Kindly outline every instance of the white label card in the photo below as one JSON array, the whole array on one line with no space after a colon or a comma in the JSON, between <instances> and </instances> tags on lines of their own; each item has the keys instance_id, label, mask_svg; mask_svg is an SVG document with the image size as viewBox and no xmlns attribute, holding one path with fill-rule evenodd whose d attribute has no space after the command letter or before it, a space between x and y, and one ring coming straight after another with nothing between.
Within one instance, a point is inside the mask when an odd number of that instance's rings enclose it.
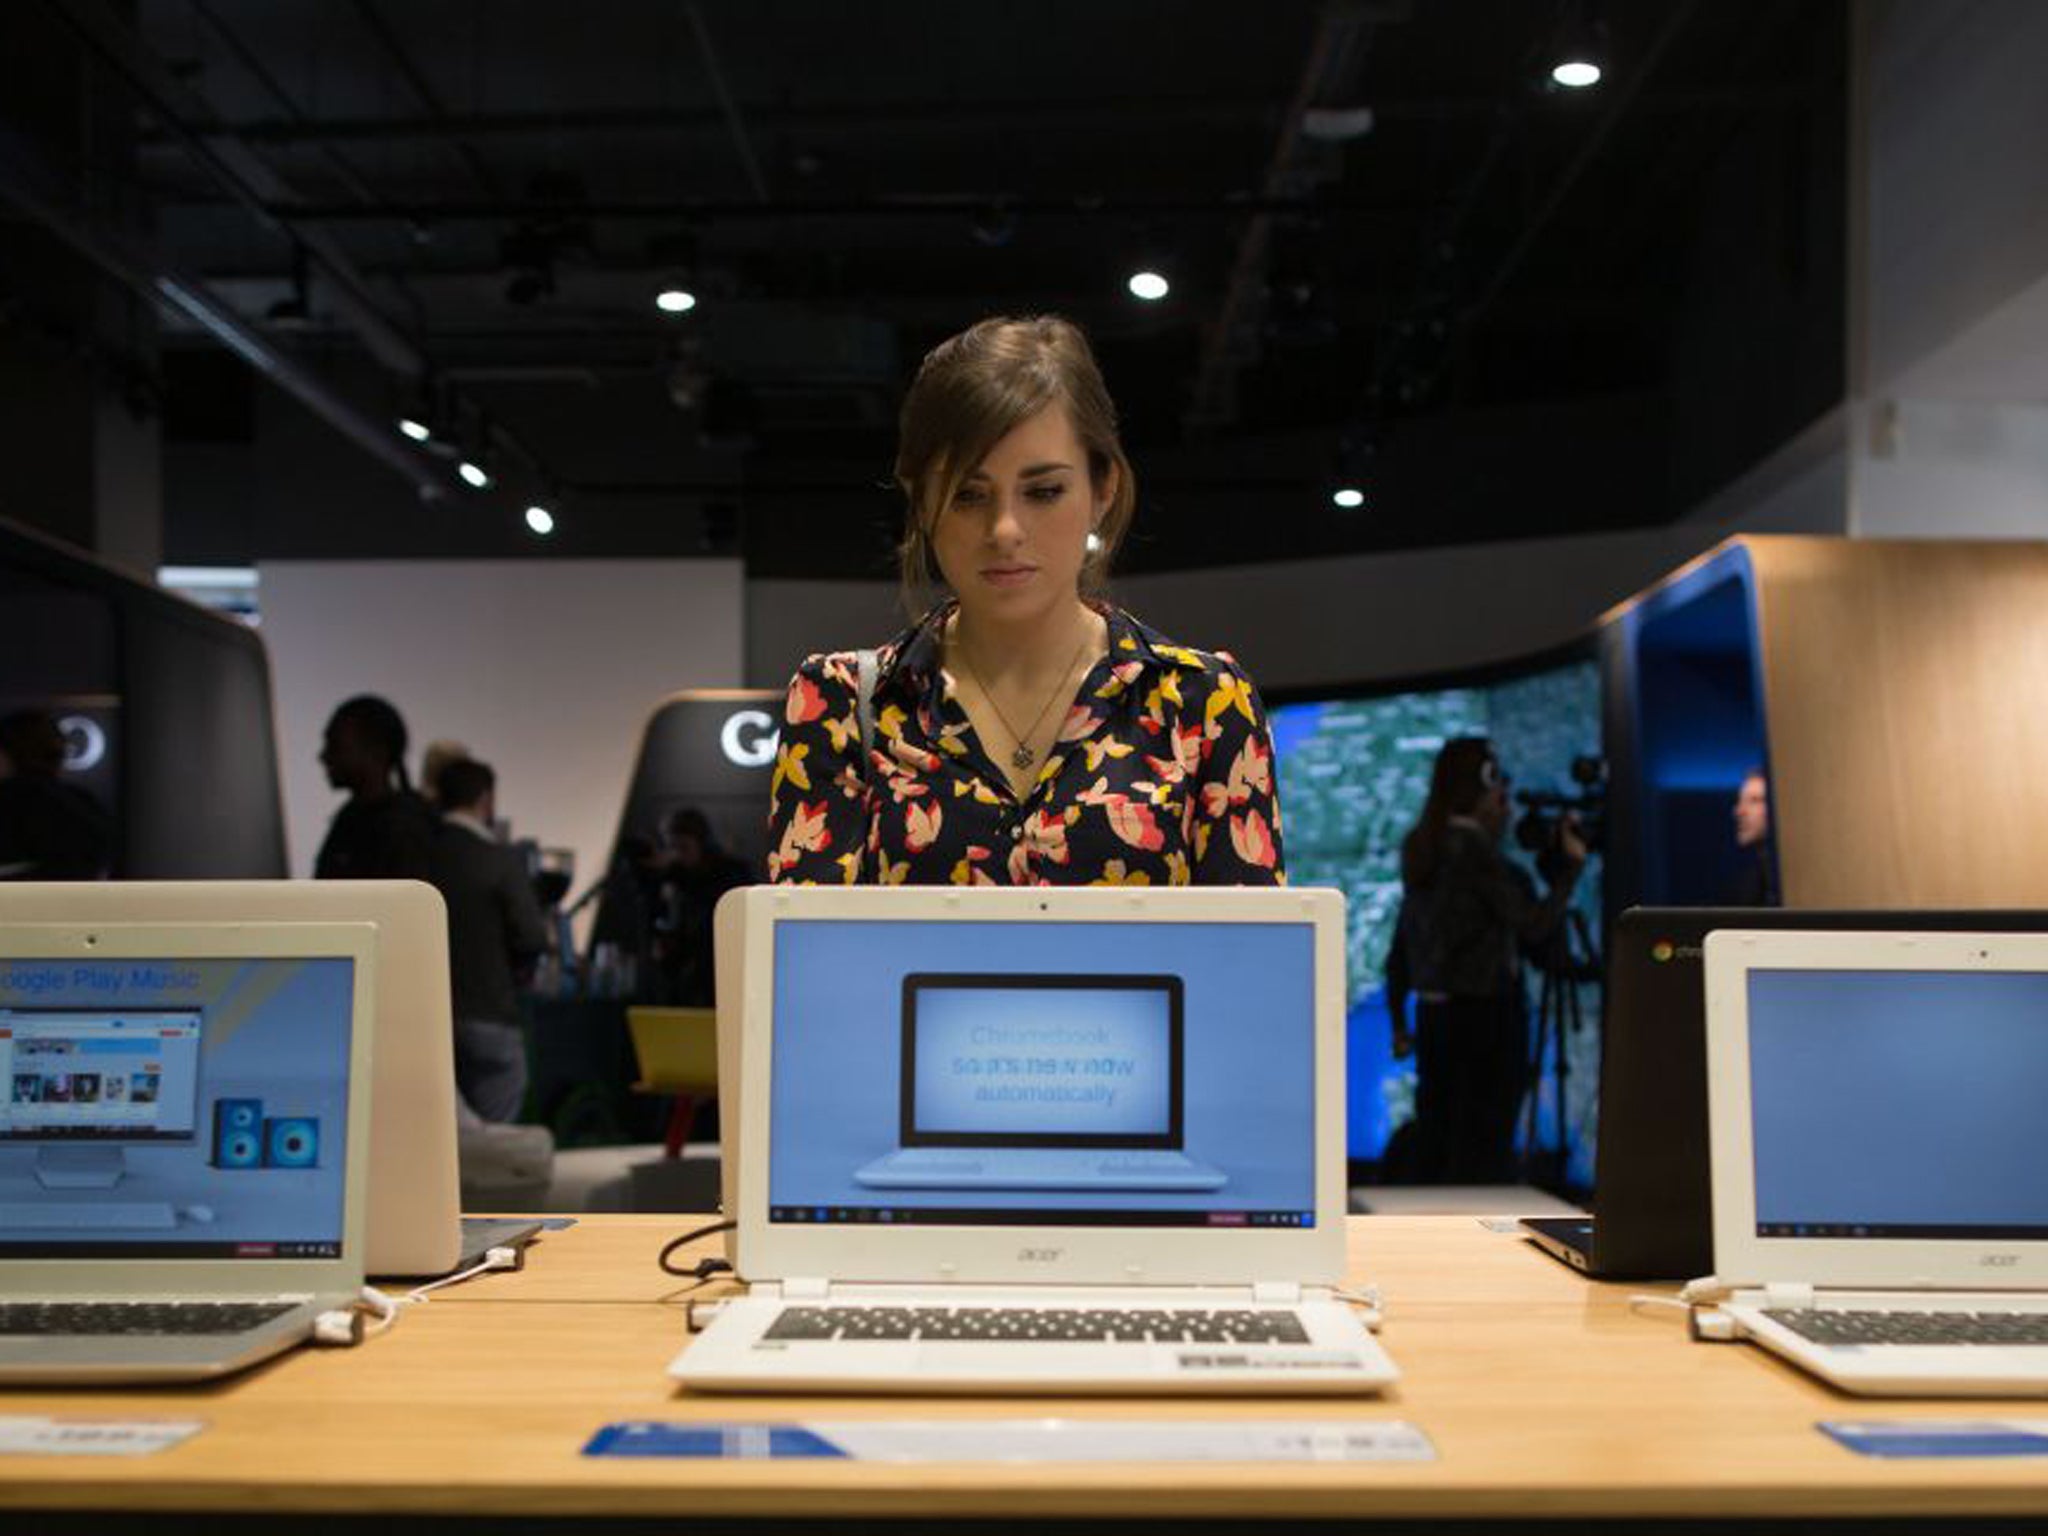
<instances>
[{"instance_id":1,"label":"white label card","mask_svg":"<svg viewBox=\"0 0 2048 1536\"><path fill-rule=\"evenodd\" d=\"M1000 1420L850 1420L778 1424L638 1421L605 1426L583 1449L587 1456L755 1460L791 1458L927 1464L1231 1463L1235 1464L1429 1462L1437 1456L1423 1432L1406 1422L1369 1420L1171 1420L1145 1421L1049 1418Z\"/></svg>"},{"instance_id":2,"label":"white label card","mask_svg":"<svg viewBox=\"0 0 2048 1536\"><path fill-rule=\"evenodd\" d=\"M102 1420L0 1414L0 1455L138 1456L152 1454L182 1443L205 1428L204 1421L156 1421Z\"/></svg>"},{"instance_id":3,"label":"white label card","mask_svg":"<svg viewBox=\"0 0 2048 1536\"><path fill-rule=\"evenodd\" d=\"M807 1425L857 1458L870 1461L1057 1463L1219 1462L1240 1464L1409 1462L1434 1461L1436 1451L1421 1430L1401 1421L1208 1421L1196 1420L1118 1421L1049 1419L998 1421L845 1421Z\"/></svg>"}]
</instances>

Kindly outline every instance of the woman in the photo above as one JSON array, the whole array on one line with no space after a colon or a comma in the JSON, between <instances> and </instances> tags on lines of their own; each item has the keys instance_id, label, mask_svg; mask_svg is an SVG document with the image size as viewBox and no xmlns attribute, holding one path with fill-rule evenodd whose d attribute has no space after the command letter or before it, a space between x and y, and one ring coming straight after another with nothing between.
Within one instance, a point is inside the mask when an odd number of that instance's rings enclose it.
<instances>
[{"instance_id":1,"label":"woman","mask_svg":"<svg viewBox=\"0 0 2048 1536\"><path fill-rule=\"evenodd\" d=\"M1557 932L1586 856L1586 846L1569 818L1560 825L1556 882L1539 900L1532 879L1499 851L1509 818L1508 782L1488 739L1468 736L1447 741L1437 756L1425 810L1402 844L1403 907L1398 941L1418 1005L1414 1044L1417 1066L1415 1175L1423 1181L1480 1184L1515 1181L1513 1136L1527 1073L1527 1030L1521 958Z\"/></svg>"},{"instance_id":2,"label":"woman","mask_svg":"<svg viewBox=\"0 0 2048 1536\"><path fill-rule=\"evenodd\" d=\"M807 658L791 683L771 792L769 879L791 883L1124 884L1283 884L1284 878L1270 739L1252 683L1228 656L1176 646L1095 594L1135 509L1134 475L1118 441L1114 409L1082 331L1059 317L983 320L926 356L902 408L896 476L908 502L900 554L906 604L914 614L934 577L951 593L872 657L871 710L861 709L861 654L847 651Z\"/></svg>"}]
</instances>

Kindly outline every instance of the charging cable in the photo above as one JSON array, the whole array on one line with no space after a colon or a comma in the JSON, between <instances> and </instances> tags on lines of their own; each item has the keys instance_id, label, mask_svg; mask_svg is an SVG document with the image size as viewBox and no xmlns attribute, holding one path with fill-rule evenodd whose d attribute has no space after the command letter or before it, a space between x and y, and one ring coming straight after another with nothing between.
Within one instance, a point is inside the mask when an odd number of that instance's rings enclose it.
<instances>
[{"instance_id":1,"label":"charging cable","mask_svg":"<svg viewBox=\"0 0 2048 1536\"><path fill-rule=\"evenodd\" d=\"M1369 1285L1358 1291L1339 1288L1330 1292L1336 1299L1350 1303L1355 1307L1358 1319L1368 1331L1378 1332L1385 1319L1385 1304L1383 1294L1377 1285Z\"/></svg>"},{"instance_id":2,"label":"charging cable","mask_svg":"<svg viewBox=\"0 0 2048 1536\"><path fill-rule=\"evenodd\" d=\"M477 1264L393 1297L375 1286L363 1285L354 1306L327 1310L316 1316L312 1336L316 1343L332 1346L351 1346L390 1330L403 1309L430 1301L431 1293L490 1272L521 1270L524 1266L524 1245L503 1245L490 1248Z\"/></svg>"},{"instance_id":3,"label":"charging cable","mask_svg":"<svg viewBox=\"0 0 2048 1536\"><path fill-rule=\"evenodd\" d=\"M690 1334L702 1333L721 1314L726 1304L726 1299L700 1299L692 1297L685 1302L685 1320L686 1332Z\"/></svg>"},{"instance_id":4,"label":"charging cable","mask_svg":"<svg viewBox=\"0 0 2048 1536\"><path fill-rule=\"evenodd\" d=\"M1686 1282L1675 1296L1633 1294L1627 1299L1631 1312L1639 1313L1652 1309L1667 1309L1685 1314L1690 1337L1697 1342L1721 1343L1742 1341L1747 1335L1739 1321L1717 1304L1731 1294L1731 1288L1717 1276L1709 1275Z\"/></svg>"}]
</instances>

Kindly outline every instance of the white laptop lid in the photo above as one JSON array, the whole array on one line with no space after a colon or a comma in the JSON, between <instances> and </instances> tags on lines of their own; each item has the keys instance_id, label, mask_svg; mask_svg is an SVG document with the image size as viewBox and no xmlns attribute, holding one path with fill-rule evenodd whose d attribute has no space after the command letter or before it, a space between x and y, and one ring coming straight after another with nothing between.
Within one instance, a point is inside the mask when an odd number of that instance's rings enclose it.
<instances>
[{"instance_id":1,"label":"white laptop lid","mask_svg":"<svg viewBox=\"0 0 2048 1536\"><path fill-rule=\"evenodd\" d=\"M1343 1270L1343 899L1335 890L938 889L753 887L726 897L746 980L739 1001L738 1262L746 1278L1116 1283L1336 1282ZM873 1189L856 1177L875 1158L918 1144L972 1147L993 1158L1010 1146L1180 1151L1225 1174L1220 1189Z\"/></svg>"},{"instance_id":2,"label":"white laptop lid","mask_svg":"<svg viewBox=\"0 0 2048 1536\"><path fill-rule=\"evenodd\" d=\"M1835 1287L2048 1288L2048 1117L2041 1100L2048 1077L2048 935L1721 931L1706 939L1706 995L1715 1269L1731 1285L1777 1281Z\"/></svg>"},{"instance_id":3,"label":"white laptop lid","mask_svg":"<svg viewBox=\"0 0 2048 1536\"><path fill-rule=\"evenodd\" d=\"M0 1287L14 1295L218 1295L351 1292L361 1284L374 928L366 924L110 925L0 925L0 1212ZM167 1222L135 1225L48 1221L46 1206L166 1211Z\"/></svg>"},{"instance_id":4,"label":"white laptop lid","mask_svg":"<svg viewBox=\"0 0 2048 1536\"><path fill-rule=\"evenodd\" d=\"M459 1188L446 906L433 886L418 880L272 881L148 881L43 883L0 882L0 925L21 922L372 922L379 928L372 1019L374 1033L366 1268L373 1275L433 1274L452 1268L460 1252Z\"/></svg>"}]
</instances>

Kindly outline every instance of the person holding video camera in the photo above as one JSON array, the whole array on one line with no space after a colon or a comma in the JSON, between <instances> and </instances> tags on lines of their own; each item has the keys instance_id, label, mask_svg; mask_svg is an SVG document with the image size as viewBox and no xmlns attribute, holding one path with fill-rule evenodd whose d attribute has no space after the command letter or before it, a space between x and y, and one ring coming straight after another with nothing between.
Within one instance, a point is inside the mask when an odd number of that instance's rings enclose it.
<instances>
[{"instance_id":1,"label":"person holding video camera","mask_svg":"<svg viewBox=\"0 0 2048 1536\"><path fill-rule=\"evenodd\" d=\"M1508 780L1487 737L1462 737L1446 742L1436 758L1424 811L1402 844L1403 901L1391 971L1401 969L1417 1003L1413 1042L1417 1066L1413 1175L1423 1182L1489 1184L1515 1182L1514 1129L1527 1073L1528 1037L1522 959L1556 939L1588 850L1575 816L1559 816L1553 845L1539 861L1549 888L1539 896L1534 880L1500 850L1510 818Z\"/></svg>"}]
</instances>

